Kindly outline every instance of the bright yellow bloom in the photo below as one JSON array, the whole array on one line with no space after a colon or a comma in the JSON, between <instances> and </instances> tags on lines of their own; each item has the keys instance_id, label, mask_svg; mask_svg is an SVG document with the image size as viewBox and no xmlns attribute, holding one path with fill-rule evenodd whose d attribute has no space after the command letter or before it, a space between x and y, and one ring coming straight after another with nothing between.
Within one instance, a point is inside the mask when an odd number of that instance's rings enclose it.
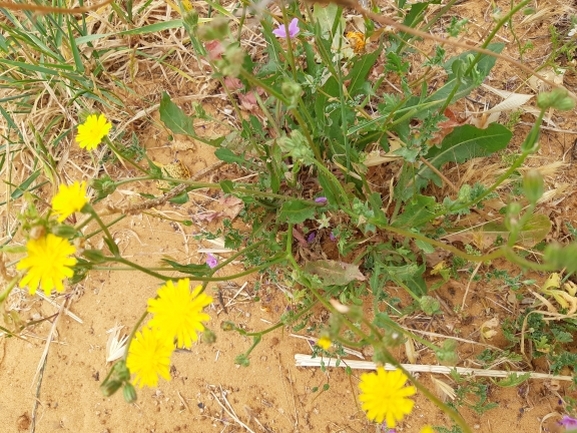
<instances>
[{"instance_id":1,"label":"bright yellow bloom","mask_svg":"<svg viewBox=\"0 0 577 433\"><path fill-rule=\"evenodd\" d=\"M355 54L362 54L365 50L366 43L366 39L364 33L355 31L351 31L346 34L346 38L348 39L351 46Z\"/></svg>"},{"instance_id":2,"label":"bright yellow bloom","mask_svg":"<svg viewBox=\"0 0 577 433\"><path fill-rule=\"evenodd\" d=\"M84 123L78 126L78 133L76 137L76 140L80 147L90 151L95 149L100 144L102 140L109 132L112 126L112 125L103 114L98 115L89 115Z\"/></svg>"},{"instance_id":3,"label":"bright yellow bloom","mask_svg":"<svg viewBox=\"0 0 577 433\"><path fill-rule=\"evenodd\" d=\"M430 425L425 425L420 431L420 433L435 433L433 429Z\"/></svg>"},{"instance_id":4,"label":"bright yellow bloom","mask_svg":"<svg viewBox=\"0 0 577 433\"><path fill-rule=\"evenodd\" d=\"M178 347L190 347L198 338L197 332L201 332L205 329L202 322L210 320L210 316L202 311L204 307L208 306L212 301L211 297L201 292L202 286L195 287L191 293L190 288L190 283L189 278L178 280L176 287L173 282L169 281L158 290L157 298L148 300L148 310L153 316L149 323L151 327L159 330L171 343L176 339Z\"/></svg>"},{"instance_id":5,"label":"bright yellow bloom","mask_svg":"<svg viewBox=\"0 0 577 433\"><path fill-rule=\"evenodd\" d=\"M146 326L142 331L135 334L134 338L130 344L126 365L130 372L135 375L133 383L141 388L145 386L152 387L156 387L158 383L158 377L160 376L169 381L171 377L170 374L170 358L174 349L174 345L161 336L154 330Z\"/></svg>"},{"instance_id":6,"label":"bright yellow bloom","mask_svg":"<svg viewBox=\"0 0 577 433\"><path fill-rule=\"evenodd\" d=\"M70 244L68 240L51 234L48 234L37 239L31 239L26 243L27 256L19 261L16 267L19 270L26 270L26 274L19 283L20 287L28 286L30 294L34 294L40 284L46 295L50 295L51 291L55 288L57 292L64 292L63 282L64 278L71 277L74 273L71 267L76 264L77 259L70 256L76 252L76 248Z\"/></svg>"},{"instance_id":7,"label":"bright yellow bloom","mask_svg":"<svg viewBox=\"0 0 577 433\"><path fill-rule=\"evenodd\" d=\"M410 414L414 405L414 401L408 398L416 393L415 387L411 386L404 386L408 379L401 370L385 371L382 367L378 367L377 372L367 373L361 375L361 380L359 387L361 392L359 398L362 403L362 408L366 413L369 420L379 423L386 422L388 428L395 428L396 424L403 419L404 416Z\"/></svg>"},{"instance_id":8,"label":"bright yellow bloom","mask_svg":"<svg viewBox=\"0 0 577 433\"><path fill-rule=\"evenodd\" d=\"M58 215L57 222L62 222L72 214L81 210L88 201L87 196L87 187L86 182L80 182L76 181L70 186L60 185L58 193L52 198L52 210Z\"/></svg>"},{"instance_id":9,"label":"bright yellow bloom","mask_svg":"<svg viewBox=\"0 0 577 433\"><path fill-rule=\"evenodd\" d=\"M324 336L319 339L318 339L316 344L320 347L325 350L328 350L331 346L332 343L330 338L325 336Z\"/></svg>"}]
</instances>

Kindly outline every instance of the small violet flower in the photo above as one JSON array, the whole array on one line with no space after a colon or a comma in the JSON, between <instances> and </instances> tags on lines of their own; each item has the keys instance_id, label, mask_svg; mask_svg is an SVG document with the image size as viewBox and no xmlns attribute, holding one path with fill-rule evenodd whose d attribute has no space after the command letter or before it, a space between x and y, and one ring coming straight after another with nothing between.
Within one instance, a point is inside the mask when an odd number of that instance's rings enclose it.
<instances>
[{"instance_id":1,"label":"small violet flower","mask_svg":"<svg viewBox=\"0 0 577 433\"><path fill-rule=\"evenodd\" d=\"M315 203L324 205L325 204L328 202L327 198L323 196L321 196L314 199Z\"/></svg>"},{"instance_id":2,"label":"small violet flower","mask_svg":"<svg viewBox=\"0 0 577 433\"><path fill-rule=\"evenodd\" d=\"M209 252L206 260L206 264L212 269L215 268L218 264L218 260L215 256L210 253Z\"/></svg>"},{"instance_id":3,"label":"small violet flower","mask_svg":"<svg viewBox=\"0 0 577 433\"><path fill-rule=\"evenodd\" d=\"M577 419L565 415L560 422L560 424L564 427L565 427L566 431L569 432L577 431Z\"/></svg>"},{"instance_id":4,"label":"small violet flower","mask_svg":"<svg viewBox=\"0 0 577 433\"><path fill-rule=\"evenodd\" d=\"M315 239L316 238L316 234L314 231L310 233L307 237L307 241L308 243L312 243Z\"/></svg>"},{"instance_id":5,"label":"small violet flower","mask_svg":"<svg viewBox=\"0 0 577 433\"><path fill-rule=\"evenodd\" d=\"M298 26L298 18L293 18L289 24L288 28L289 34L287 36L285 23L280 23L278 27L271 32L279 38L289 38L287 37L294 38L300 32L300 28Z\"/></svg>"},{"instance_id":6,"label":"small violet flower","mask_svg":"<svg viewBox=\"0 0 577 433\"><path fill-rule=\"evenodd\" d=\"M334 241L338 240L337 239L333 232L332 231L329 235L329 239L334 242Z\"/></svg>"}]
</instances>

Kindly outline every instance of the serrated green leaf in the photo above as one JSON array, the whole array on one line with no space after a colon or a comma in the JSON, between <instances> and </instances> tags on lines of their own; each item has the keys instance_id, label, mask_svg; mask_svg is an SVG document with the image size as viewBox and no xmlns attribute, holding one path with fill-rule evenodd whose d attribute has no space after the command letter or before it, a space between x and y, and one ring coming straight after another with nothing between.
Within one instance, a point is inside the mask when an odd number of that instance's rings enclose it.
<instances>
[{"instance_id":1,"label":"serrated green leaf","mask_svg":"<svg viewBox=\"0 0 577 433\"><path fill-rule=\"evenodd\" d=\"M436 205L436 201L434 197L425 196L418 194L405 207L404 212L395 219L392 225L398 227L416 228L422 226L433 219L435 216L434 208Z\"/></svg>"},{"instance_id":2,"label":"serrated green leaf","mask_svg":"<svg viewBox=\"0 0 577 433\"><path fill-rule=\"evenodd\" d=\"M501 387L513 387L517 386L530 379L530 373L521 374L515 373L511 373L505 378L496 382L497 385Z\"/></svg>"},{"instance_id":3,"label":"serrated green leaf","mask_svg":"<svg viewBox=\"0 0 577 433\"><path fill-rule=\"evenodd\" d=\"M440 306L440 302L436 298L429 296L422 296L419 300L419 305L422 311L427 315L431 316L440 312L441 311Z\"/></svg>"},{"instance_id":4,"label":"serrated green leaf","mask_svg":"<svg viewBox=\"0 0 577 433\"><path fill-rule=\"evenodd\" d=\"M289 200L283 204L279 213L278 218L280 221L295 224L301 223L308 219L310 219L314 217L316 209L316 206L308 202L300 200Z\"/></svg>"}]
</instances>

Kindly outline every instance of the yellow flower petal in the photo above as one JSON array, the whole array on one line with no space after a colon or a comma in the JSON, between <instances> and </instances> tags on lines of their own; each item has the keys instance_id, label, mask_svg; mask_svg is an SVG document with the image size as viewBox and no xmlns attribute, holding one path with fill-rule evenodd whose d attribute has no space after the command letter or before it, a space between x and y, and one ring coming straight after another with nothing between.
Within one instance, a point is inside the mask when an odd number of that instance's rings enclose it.
<instances>
[{"instance_id":1,"label":"yellow flower petal","mask_svg":"<svg viewBox=\"0 0 577 433\"><path fill-rule=\"evenodd\" d=\"M433 428L429 425L425 425L420 431L420 433L434 433L434 432Z\"/></svg>"},{"instance_id":2,"label":"yellow flower petal","mask_svg":"<svg viewBox=\"0 0 577 433\"><path fill-rule=\"evenodd\" d=\"M54 288L58 292L64 292L63 279L73 277L74 271L70 268L76 264L77 259L71 256L76 252L76 248L70 244L68 240L48 233L47 235L39 238L29 240L26 245L27 256L19 261L16 267L19 270L25 270L26 272L19 284L20 287L28 286L30 294L34 294L39 285L45 293L48 297Z\"/></svg>"},{"instance_id":3,"label":"yellow flower petal","mask_svg":"<svg viewBox=\"0 0 577 433\"><path fill-rule=\"evenodd\" d=\"M351 46L355 54L361 54L365 51L366 41L365 35L361 32L354 31L346 33L346 38L348 39Z\"/></svg>"},{"instance_id":4,"label":"yellow flower petal","mask_svg":"<svg viewBox=\"0 0 577 433\"><path fill-rule=\"evenodd\" d=\"M394 428L399 421L412 412L414 404L413 400L406 398L416 394L416 389L412 386L404 386L408 379L401 370L389 371L385 371L382 367L378 367L377 372L362 374L359 386L361 392L359 398L362 404L362 408L366 413L368 419L381 424L385 420L388 428Z\"/></svg>"},{"instance_id":5,"label":"yellow flower petal","mask_svg":"<svg viewBox=\"0 0 577 433\"><path fill-rule=\"evenodd\" d=\"M201 292L203 286L197 286L191 293L189 279L180 279L175 287L173 282L169 281L158 290L157 298L148 300L148 310L153 316L149 323L151 327L156 329L172 343L176 338L178 347L191 347L193 341L198 339L197 332L204 331L203 321L208 321L211 317L202 311L204 307L208 306L212 301L211 297Z\"/></svg>"},{"instance_id":6,"label":"yellow flower petal","mask_svg":"<svg viewBox=\"0 0 577 433\"><path fill-rule=\"evenodd\" d=\"M325 350L327 350L331 347L332 343L329 337L324 336L319 339L318 339L316 344L320 347Z\"/></svg>"},{"instance_id":7,"label":"yellow flower petal","mask_svg":"<svg viewBox=\"0 0 577 433\"><path fill-rule=\"evenodd\" d=\"M52 209L58 215L57 222L62 222L72 214L81 210L88 201L86 194L87 187L85 182L81 182L75 181L72 185L68 186L64 185L60 185L58 193L53 197L52 204Z\"/></svg>"},{"instance_id":8,"label":"yellow flower petal","mask_svg":"<svg viewBox=\"0 0 577 433\"><path fill-rule=\"evenodd\" d=\"M76 137L76 140L80 147L90 151L95 149L100 144L102 140L109 132L112 126L112 125L103 114L98 115L89 115L84 123L78 126L78 133Z\"/></svg>"},{"instance_id":9,"label":"yellow flower petal","mask_svg":"<svg viewBox=\"0 0 577 433\"><path fill-rule=\"evenodd\" d=\"M133 383L141 388L145 386L152 387L157 387L159 375L168 381L170 380L170 358L174 349L174 345L169 342L158 334L155 330L146 327L141 332L137 332L130 346L126 362L126 366L135 377Z\"/></svg>"}]
</instances>

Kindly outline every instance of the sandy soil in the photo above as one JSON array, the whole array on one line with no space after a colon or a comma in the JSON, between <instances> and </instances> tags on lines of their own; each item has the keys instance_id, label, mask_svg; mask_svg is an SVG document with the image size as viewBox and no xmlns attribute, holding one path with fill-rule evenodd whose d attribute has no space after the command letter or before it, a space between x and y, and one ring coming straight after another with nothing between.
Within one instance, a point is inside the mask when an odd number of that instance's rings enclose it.
<instances>
[{"instance_id":1,"label":"sandy soil","mask_svg":"<svg viewBox=\"0 0 577 433\"><path fill-rule=\"evenodd\" d=\"M7 432L57 433L62 432L104 433L235 432L380 432L379 427L367 422L356 399L360 372L355 370L350 376L341 368L327 369L296 367L294 357L296 353L311 354L308 340L292 337L290 328L280 329L266 335L251 355L251 364L248 368L234 366L234 358L251 347L250 339L219 329L223 321L232 321L248 330L261 330L276 322L281 313L291 306L290 299L275 285L263 279L256 294L254 277L238 282L234 286L210 285L207 291L217 298L220 289L227 311L217 301L207 310L211 317L209 326L218 335L215 344L199 343L190 350L174 353L171 382L161 382L158 389L140 389L136 404L126 404L120 394L105 398L99 388L111 365L105 361L110 328L120 325L127 334L158 287L158 281L138 273L94 271L75 289L70 297L56 297L52 302L15 293L11 301L23 319L52 318L24 332L23 339L0 338L0 384L5 388L0 403L0 430ZM203 192L191 194L192 201L182 206L166 206L157 213L129 217L114 227L114 235L124 255L144 266L157 266L164 255L188 263L202 263L206 257L197 248L210 245L199 243L197 235L220 226L220 220L209 223L194 219L202 211L219 209L219 194ZM476 432L489 433L512 431L525 432L558 432L559 402L556 392L563 394L571 391L550 381L533 381L516 388L500 388L486 381L489 386L488 401L498 406L480 415L466 408L460 409ZM435 294L445 305L444 316L412 318L411 326L418 329L457 334L464 338L479 342L479 325L495 316L503 317L508 313L497 305L506 298L507 293L486 283L473 283L468 294L467 315L452 314L452 306L460 304L465 293L465 284L443 286ZM179 141L170 143L161 135L145 130L139 132L151 158L165 165L179 158L193 174L216 161L211 148ZM530 161L538 167L558 160L565 164L547 178L549 189L567 187L571 178L570 152L575 135L544 131L540 154ZM424 423L451 428L450 419L419 394L414 412L397 428L398 432L417 433ZM452 13L472 19L471 30L464 41L477 41L486 28L490 5L478 0L457 5ZM553 238L564 237L563 221L574 221L575 197L568 194L562 200L543 208L554 222ZM547 34L547 21L520 26L538 47L527 55L526 63L537 67L550 48L542 36ZM499 63L487 83L495 87L514 89L523 81L509 65ZM463 365L474 367L473 358L481 349L464 342L459 348ZM433 390L438 389L440 380L455 386L449 378L422 374L419 378ZM558 128L575 129L574 112L556 118ZM135 199L129 190L120 190L110 200L119 205ZM516 147L528 129L518 125L512 148ZM195 220L191 228L162 218ZM434 361L430 355L418 348L419 362ZM56 315L64 305L77 316L76 320L65 314ZM511 42L511 35L505 28L500 34L501 39ZM518 58L515 44L508 43L510 56ZM207 104L216 109L222 108L222 100ZM505 344L500 334L491 344ZM49 334L53 340L43 358ZM527 114L521 120L530 123L533 118ZM407 362L406 355L400 351L401 361ZM481 98L487 95L480 92L474 97ZM73 170L66 175L75 179ZM509 2L500 2L505 10ZM321 392L326 383L330 389Z\"/></svg>"}]
</instances>

